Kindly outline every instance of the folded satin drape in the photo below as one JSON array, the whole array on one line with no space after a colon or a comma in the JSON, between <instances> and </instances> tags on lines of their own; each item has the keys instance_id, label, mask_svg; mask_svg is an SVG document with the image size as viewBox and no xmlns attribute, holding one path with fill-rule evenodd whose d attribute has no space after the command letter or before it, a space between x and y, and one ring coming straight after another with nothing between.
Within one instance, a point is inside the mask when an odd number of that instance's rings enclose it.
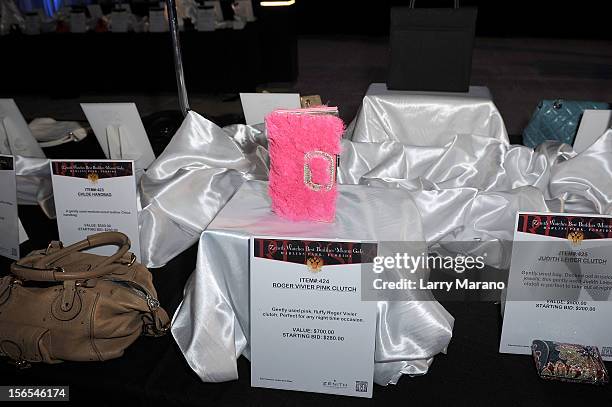
<instances>
[{"instance_id":1,"label":"folded satin drape","mask_svg":"<svg viewBox=\"0 0 612 407\"><path fill-rule=\"evenodd\" d=\"M262 131L256 127L234 126L222 129L191 111L175 136L162 154L149 168L140 181L140 199L143 209L140 214L142 260L150 267L160 267L197 241L204 229L243 182L248 179L267 179L267 153Z\"/></svg>"},{"instance_id":2,"label":"folded satin drape","mask_svg":"<svg viewBox=\"0 0 612 407\"><path fill-rule=\"evenodd\" d=\"M15 156L15 164L17 187L17 200L19 205L39 205L45 214L50 218L55 218L55 210L52 187L49 160L45 158L32 158L20 156Z\"/></svg>"},{"instance_id":3,"label":"folded satin drape","mask_svg":"<svg viewBox=\"0 0 612 407\"><path fill-rule=\"evenodd\" d=\"M384 83L373 83L369 87L363 99L361 108L354 121L354 127L351 131L351 140L359 142L373 142L396 141L413 146L444 146L458 134L474 135L494 138L508 142L508 136L501 116L492 100L491 92L485 87L472 86L468 93L421 92L401 91L389 91Z\"/></svg>"},{"instance_id":4,"label":"folded satin drape","mask_svg":"<svg viewBox=\"0 0 612 407\"><path fill-rule=\"evenodd\" d=\"M197 268L186 286L184 299L174 317L172 333L190 365L204 381L223 381L238 378L236 360L241 354L249 357L249 237L258 235L329 239L359 239L382 242L396 240L408 242L423 241L422 225L413 201L405 190L376 188L356 185L340 185L336 221L332 223L292 222L280 218L271 213L266 181L247 181L220 212L200 238ZM453 318L437 301L401 301L393 302L379 301L378 306L378 328L376 338L375 381L380 384L395 383L402 373L425 373L434 355L445 350L452 336ZM379 246L379 254L386 249Z\"/></svg>"},{"instance_id":5,"label":"folded satin drape","mask_svg":"<svg viewBox=\"0 0 612 407\"><path fill-rule=\"evenodd\" d=\"M422 145L423 134L413 141L410 132L396 139L369 140L354 122L343 139L339 176L340 184L357 184L403 190L422 222L423 237L429 245L475 240L482 241L489 253L488 263L494 267L507 268L510 250L503 242L511 240L515 211L520 210L559 210L562 200L567 211L610 213L612 209L612 185L610 181L612 156L612 131L607 132L589 149L577 156L570 146L552 142L543 144L536 149L509 145L503 123L494 123L498 114L488 105L488 114L472 114L474 133L465 126L462 134L451 134L456 107L438 106L439 128L448 127L436 145ZM268 177L266 142L261 126L236 125L220 128L191 111L169 146L141 180L141 241L143 261L150 267L160 266L200 239L198 262L185 290L185 298L174 318L173 334L191 367L205 382L236 379L235 359L248 349L245 304L246 275L236 276L233 272L246 269L244 254L249 233L237 231L209 230L200 237L218 212L247 180L264 180ZM393 383L403 374L425 374L434 355L444 350L449 337L443 334L452 324L443 309L421 309L418 303L398 307L402 310L384 312L384 308L394 309L397 304L379 303L379 335L386 335L388 341L377 342L376 383ZM269 210L264 204L251 209L248 201L242 200L248 210ZM482 101L474 101L475 112L480 112ZM416 124L422 130L430 116ZM409 318L411 329L402 329ZM430 330L434 325L441 328L436 332ZM353 139L358 132L360 141Z\"/></svg>"}]
</instances>

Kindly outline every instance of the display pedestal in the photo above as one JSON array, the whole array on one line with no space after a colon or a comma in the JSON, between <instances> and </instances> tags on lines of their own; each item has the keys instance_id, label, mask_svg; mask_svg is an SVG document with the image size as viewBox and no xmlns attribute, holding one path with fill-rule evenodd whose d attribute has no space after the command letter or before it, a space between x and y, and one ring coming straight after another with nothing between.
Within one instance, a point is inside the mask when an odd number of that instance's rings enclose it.
<instances>
[{"instance_id":1,"label":"display pedestal","mask_svg":"<svg viewBox=\"0 0 612 407\"><path fill-rule=\"evenodd\" d=\"M217 382L238 379L236 361L241 354L249 357L249 244L251 236L287 236L298 238L341 239L380 242L390 241L421 242L423 235L420 216L408 192L400 189L377 188L355 185L339 185L339 192L336 219L333 223L311 222L290 222L272 213L267 182L249 181L241 187L202 234L200 238L197 267L185 288L183 301L174 317L172 333L188 363L203 381ZM434 356L445 350L452 336L453 317L436 301L385 301L378 303L378 322L377 327L374 381L379 384L395 383L403 373L425 374Z\"/></svg>"},{"instance_id":2,"label":"display pedestal","mask_svg":"<svg viewBox=\"0 0 612 407\"><path fill-rule=\"evenodd\" d=\"M492 95L487 87L471 86L468 93L407 91L390 91L384 83L372 83L363 99L363 104L354 121L347 132L353 141L366 142L398 141L409 146L442 147L451 142L456 135L491 137L508 142L508 138L502 117L492 100Z\"/></svg>"}]
</instances>

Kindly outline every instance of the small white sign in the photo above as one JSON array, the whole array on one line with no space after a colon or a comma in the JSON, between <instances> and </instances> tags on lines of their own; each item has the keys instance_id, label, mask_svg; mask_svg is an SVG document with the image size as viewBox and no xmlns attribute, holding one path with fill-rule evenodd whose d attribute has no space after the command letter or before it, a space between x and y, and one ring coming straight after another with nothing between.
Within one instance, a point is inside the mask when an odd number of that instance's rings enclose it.
<instances>
[{"instance_id":1,"label":"small white sign","mask_svg":"<svg viewBox=\"0 0 612 407\"><path fill-rule=\"evenodd\" d=\"M209 7L207 6L212 6L214 10L216 21L222 22L224 19L222 9L220 3L220 1L216 0L218 1L204 1L203 5Z\"/></svg>"},{"instance_id":2,"label":"small white sign","mask_svg":"<svg viewBox=\"0 0 612 407\"><path fill-rule=\"evenodd\" d=\"M74 11L70 13L70 31L73 33L86 33L87 29L86 17L84 12L76 12Z\"/></svg>"},{"instance_id":3,"label":"small white sign","mask_svg":"<svg viewBox=\"0 0 612 407\"><path fill-rule=\"evenodd\" d=\"M112 159L122 159L135 160L136 170L146 169L155 160L155 156L136 106L134 103L82 103L81 106L95 134L97 139L107 158Z\"/></svg>"},{"instance_id":4,"label":"small white sign","mask_svg":"<svg viewBox=\"0 0 612 407\"><path fill-rule=\"evenodd\" d=\"M602 136L606 131L612 127L612 110L585 110L582 116L575 140L573 144L574 151L580 153L586 150Z\"/></svg>"},{"instance_id":5,"label":"small white sign","mask_svg":"<svg viewBox=\"0 0 612 407\"><path fill-rule=\"evenodd\" d=\"M598 347L604 360L612 360L612 326L609 322L612 311L612 268L612 216L591 214L517 213L510 270L507 289L500 349L501 353L531 354L532 341L536 339L579 344Z\"/></svg>"},{"instance_id":6,"label":"small white sign","mask_svg":"<svg viewBox=\"0 0 612 407\"><path fill-rule=\"evenodd\" d=\"M168 31L168 21L164 13L164 9L159 8L149 9L149 32L164 32Z\"/></svg>"},{"instance_id":7,"label":"small white sign","mask_svg":"<svg viewBox=\"0 0 612 407\"><path fill-rule=\"evenodd\" d=\"M39 35L41 32L41 16L37 13L27 13L25 16L25 28L24 33L27 35Z\"/></svg>"},{"instance_id":8,"label":"small white sign","mask_svg":"<svg viewBox=\"0 0 612 407\"><path fill-rule=\"evenodd\" d=\"M36 157L41 158L45 156L42 150L33 136L22 114L13 99L0 99L0 154L6 154L19 155L27 157Z\"/></svg>"},{"instance_id":9,"label":"small white sign","mask_svg":"<svg viewBox=\"0 0 612 407\"><path fill-rule=\"evenodd\" d=\"M92 5L87 5L87 8L91 17L94 21L95 22L101 18L103 17L103 12L101 6L98 4L90 4Z\"/></svg>"},{"instance_id":10,"label":"small white sign","mask_svg":"<svg viewBox=\"0 0 612 407\"><path fill-rule=\"evenodd\" d=\"M364 263L371 263L376 254L376 243L371 243L266 237L253 237L251 241L250 272L250 330L251 386L363 397L372 397L377 302L361 300L361 269Z\"/></svg>"},{"instance_id":11,"label":"small white sign","mask_svg":"<svg viewBox=\"0 0 612 407\"><path fill-rule=\"evenodd\" d=\"M243 20L249 22L255 21L255 17L253 11L252 0L236 0L234 3L234 9L235 15L239 17Z\"/></svg>"},{"instance_id":12,"label":"small white sign","mask_svg":"<svg viewBox=\"0 0 612 407\"><path fill-rule=\"evenodd\" d=\"M241 30L245 28L246 27L246 23L244 20L240 19L235 19L231 22L232 24L232 29L237 30Z\"/></svg>"},{"instance_id":13,"label":"small white sign","mask_svg":"<svg viewBox=\"0 0 612 407\"><path fill-rule=\"evenodd\" d=\"M210 31L214 31L216 27L216 15L214 9L211 7L203 6L205 7L199 7L197 11L197 22L196 27L197 31L201 31L203 32Z\"/></svg>"},{"instance_id":14,"label":"small white sign","mask_svg":"<svg viewBox=\"0 0 612 407\"><path fill-rule=\"evenodd\" d=\"M0 155L0 229L3 233L0 233L0 255L17 261L20 257L19 249L20 239L19 226L21 225L18 218L18 212L16 188L16 182L14 157L9 155Z\"/></svg>"},{"instance_id":15,"label":"small white sign","mask_svg":"<svg viewBox=\"0 0 612 407\"><path fill-rule=\"evenodd\" d=\"M19 232L19 242L20 244L25 242L30 239L29 238L26 231L21 222L19 218L18 222Z\"/></svg>"},{"instance_id":16,"label":"small white sign","mask_svg":"<svg viewBox=\"0 0 612 407\"><path fill-rule=\"evenodd\" d=\"M240 93L240 98L247 126L248 125L263 123L266 115L277 109L297 109L301 107L300 98L300 94L274 93Z\"/></svg>"},{"instance_id":17,"label":"small white sign","mask_svg":"<svg viewBox=\"0 0 612 407\"><path fill-rule=\"evenodd\" d=\"M108 231L118 231L127 235L132 243L131 250L140 260L139 232L135 174L133 161L125 160L51 160L51 171L59 235L61 241L65 244L72 244L96 233ZM93 254L110 255L116 251L115 246L92 249Z\"/></svg>"},{"instance_id":18,"label":"small white sign","mask_svg":"<svg viewBox=\"0 0 612 407\"><path fill-rule=\"evenodd\" d=\"M111 12L110 31L116 33L123 33L128 32L128 27L129 13L123 9L123 11L119 10L115 10Z\"/></svg>"}]
</instances>

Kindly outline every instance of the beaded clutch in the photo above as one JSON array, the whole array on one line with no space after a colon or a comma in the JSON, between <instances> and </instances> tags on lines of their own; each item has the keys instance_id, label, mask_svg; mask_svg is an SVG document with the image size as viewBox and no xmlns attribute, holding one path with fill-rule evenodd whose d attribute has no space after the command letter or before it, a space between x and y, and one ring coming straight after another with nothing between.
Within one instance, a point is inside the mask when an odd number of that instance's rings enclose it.
<instances>
[{"instance_id":1,"label":"beaded clutch","mask_svg":"<svg viewBox=\"0 0 612 407\"><path fill-rule=\"evenodd\" d=\"M547 379L595 384L604 384L608 383L609 379L608 373L599 352L598 348L594 346L586 346L574 344L568 344L549 341L535 340L532 343L532 352L538 373L542 378Z\"/></svg>"},{"instance_id":2,"label":"beaded clutch","mask_svg":"<svg viewBox=\"0 0 612 407\"><path fill-rule=\"evenodd\" d=\"M342 120L337 115L337 108L320 106L315 108L288 110L277 110L269 114L265 120L267 134L269 142L270 167L269 182L269 193L271 197L273 211L280 216L294 221L307 220L330 222L335 218L337 191L337 158L341 148L340 143L344 127Z\"/></svg>"}]
</instances>

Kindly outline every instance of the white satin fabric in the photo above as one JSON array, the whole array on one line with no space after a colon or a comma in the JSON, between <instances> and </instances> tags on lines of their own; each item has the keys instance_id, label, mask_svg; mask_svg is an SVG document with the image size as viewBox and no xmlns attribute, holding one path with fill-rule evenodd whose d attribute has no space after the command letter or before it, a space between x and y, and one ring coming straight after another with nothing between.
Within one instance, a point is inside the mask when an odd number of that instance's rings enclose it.
<instances>
[{"instance_id":1,"label":"white satin fabric","mask_svg":"<svg viewBox=\"0 0 612 407\"><path fill-rule=\"evenodd\" d=\"M241 354L249 357L249 237L259 235L330 239L359 239L373 241L423 241L422 225L416 208L409 194L402 190L349 185L340 185L336 221L332 223L292 222L281 219L271 212L266 181L247 181L220 212L200 238L197 267L186 286L184 299L173 319L172 334L191 367L205 381L217 382L236 379L238 375L236 361ZM378 303L375 365L375 381L380 384L395 383L402 373L416 374L425 373L434 356L445 350L452 336L453 318L437 301L412 301L382 302Z\"/></svg>"},{"instance_id":2,"label":"white satin fabric","mask_svg":"<svg viewBox=\"0 0 612 407\"><path fill-rule=\"evenodd\" d=\"M394 139L387 135L383 141L367 139L378 134L362 128L381 121L373 117L363 124L352 123L345 135L338 182L390 188L388 202L402 209L363 214L372 234L379 237L376 223L392 219L402 226L405 218L419 218L427 245L442 245L453 251L453 242L476 241L469 248L459 247L463 251L488 251L488 264L498 268L508 267L509 257L508 241L512 240L514 218L517 210L558 211L563 203L566 211L608 213L612 212L612 131L608 131L590 148L578 155L567 145L548 142L533 150L526 147L509 145L501 121L492 103L467 98L462 105L443 103L429 106L422 118L414 111L410 121L392 118L407 128L420 128L419 132L407 131ZM268 162L265 138L260 127L236 125L222 129L191 111L169 146L141 180L141 240L143 262L152 267L161 266L195 242L220 210L246 180L266 180ZM250 234L264 231L276 221L269 211L264 191L246 185L229 209L201 236L196 268L185 288L185 298L174 317L172 332L191 367L205 382L236 379L235 359L248 351L247 279L248 267L246 242ZM453 320L434 301L428 304L380 302L375 381L380 384L395 383L401 374L425 374L434 355L445 350ZM343 214L343 205L357 211L365 202L344 197L339 201L339 212ZM488 105L488 114L472 114L472 131L464 120L452 116L484 109ZM431 129L438 134L436 145L423 145L428 125L435 116ZM462 122L462 130L453 135L453 125ZM404 235L380 234L397 241ZM311 237L315 227L309 224L308 230Z\"/></svg>"},{"instance_id":3,"label":"white satin fabric","mask_svg":"<svg viewBox=\"0 0 612 407\"><path fill-rule=\"evenodd\" d=\"M45 214L50 218L56 218L50 170L49 160L45 158L34 158L19 156L15 156L15 163L17 187L17 202L21 205L39 205Z\"/></svg>"},{"instance_id":4,"label":"white satin fabric","mask_svg":"<svg viewBox=\"0 0 612 407\"><path fill-rule=\"evenodd\" d=\"M232 126L222 129L194 112L190 112L164 152L152 163L140 182L140 199L143 209L140 214L142 262L150 267L160 267L197 241L202 232L243 182L248 179L267 179L267 153L262 132L256 128L244 126Z\"/></svg>"},{"instance_id":5,"label":"white satin fabric","mask_svg":"<svg viewBox=\"0 0 612 407\"><path fill-rule=\"evenodd\" d=\"M389 91L384 83L373 83L369 87L363 99L362 105L354 122L354 128L349 128L353 141L370 142L397 141L414 146L442 146L448 143L458 134L465 134L496 138L507 142L508 138L502 117L493 102L491 94L487 87L471 86L466 93L398 91Z\"/></svg>"}]
</instances>

